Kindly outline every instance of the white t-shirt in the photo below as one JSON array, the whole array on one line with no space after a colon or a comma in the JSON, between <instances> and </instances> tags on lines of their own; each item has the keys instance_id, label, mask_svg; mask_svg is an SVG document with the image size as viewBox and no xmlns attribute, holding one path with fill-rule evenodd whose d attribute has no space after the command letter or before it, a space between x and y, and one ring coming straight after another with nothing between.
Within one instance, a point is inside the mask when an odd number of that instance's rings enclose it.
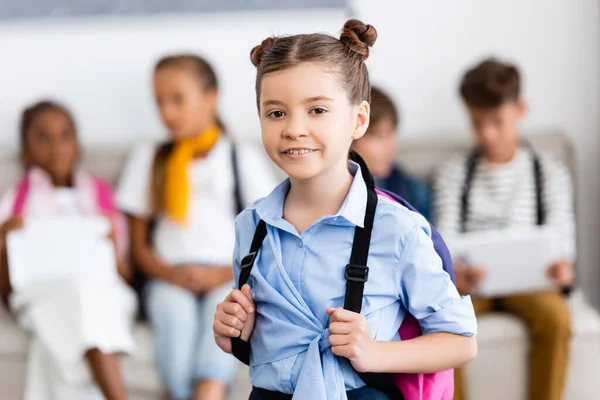
<instances>
[{"instance_id":1,"label":"white t-shirt","mask_svg":"<svg viewBox=\"0 0 600 400\"><path fill-rule=\"evenodd\" d=\"M234 221L236 213L234 195L234 178L231 157L232 141L224 136L215 145L206 158L194 160L187 169L192 189L190 194L187 224L181 224L172 220L164 214L160 215L153 231L152 242L159 255L169 264L193 263L222 266L231 264L233 250L235 242ZM123 212L140 217L147 218L151 215L150 196L150 185L153 162L157 146L153 145L146 145L135 150L131 155L119 183L116 196L117 203ZM256 147L237 145L237 154L240 188L242 200L246 206L267 195L276 185L274 171L265 156Z\"/></svg>"},{"instance_id":2,"label":"white t-shirt","mask_svg":"<svg viewBox=\"0 0 600 400\"><path fill-rule=\"evenodd\" d=\"M77 193L75 189L71 188L57 188L54 193L57 210L58 215L63 216L74 216L82 214L78 199Z\"/></svg>"},{"instance_id":3,"label":"white t-shirt","mask_svg":"<svg viewBox=\"0 0 600 400\"><path fill-rule=\"evenodd\" d=\"M53 190L49 193L51 197L44 196L43 198L38 198L38 194L34 191L30 191L25 205L24 214L30 217L42 217L47 216L47 210L40 210L31 204L38 204L53 203L55 207L56 216L66 217L82 215L83 212L79 203L79 197L75 188L61 187ZM0 201L0 225L5 222L11 217L16 195L16 190L14 186L4 194Z\"/></svg>"}]
</instances>

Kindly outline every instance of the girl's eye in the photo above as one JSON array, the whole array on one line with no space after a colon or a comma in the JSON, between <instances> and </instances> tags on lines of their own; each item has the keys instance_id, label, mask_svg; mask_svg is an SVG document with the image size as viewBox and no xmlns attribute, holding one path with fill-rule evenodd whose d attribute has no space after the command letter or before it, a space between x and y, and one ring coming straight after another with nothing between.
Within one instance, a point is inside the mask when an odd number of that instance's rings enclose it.
<instances>
[{"instance_id":1,"label":"girl's eye","mask_svg":"<svg viewBox=\"0 0 600 400\"><path fill-rule=\"evenodd\" d=\"M267 114L267 117L273 119L279 119L283 117L285 115L283 111L277 110L273 111L272 111Z\"/></svg>"},{"instance_id":2,"label":"girl's eye","mask_svg":"<svg viewBox=\"0 0 600 400\"><path fill-rule=\"evenodd\" d=\"M327 113L327 110L323 108L317 107L314 108L310 110L311 113L318 115Z\"/></svg>"}]
</instances>

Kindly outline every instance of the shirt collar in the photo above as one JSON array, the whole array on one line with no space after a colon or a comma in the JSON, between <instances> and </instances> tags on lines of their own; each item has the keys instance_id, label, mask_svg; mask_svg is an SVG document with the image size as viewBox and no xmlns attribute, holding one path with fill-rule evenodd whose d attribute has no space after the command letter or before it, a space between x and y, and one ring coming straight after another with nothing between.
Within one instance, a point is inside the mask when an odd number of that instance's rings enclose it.
<instances>
[{"instance_id":1,"label":"shirt collar","mask_svg":"<svg viewBox=\"0 0 600 400\"><path fill-rule=\"evenodd\" d=\"M349 161L348 166L350 172L354 177L349 191L339 211L334 215L325 217L322 219L337 221L341 218L353 226L364 227L365 212L367 201L367 189L359 165L353 161ZM290 188L290 180L288 178L279 185L264 199L255 205L255 210L260 218L270 225L277 226L281 228L289 223L283 220L283 207L285 199Z\"/></svg>"}]
</instances>

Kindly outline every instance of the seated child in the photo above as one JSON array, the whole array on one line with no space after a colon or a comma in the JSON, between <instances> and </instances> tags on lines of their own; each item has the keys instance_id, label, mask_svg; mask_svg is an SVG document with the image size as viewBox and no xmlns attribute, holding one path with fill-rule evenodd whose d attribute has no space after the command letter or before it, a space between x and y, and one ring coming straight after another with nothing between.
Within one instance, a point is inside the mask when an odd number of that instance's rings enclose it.
<instances>
[{"instance_id":1,"label":"seated child","mask_svg":"<svg viewBox=\"0 0 600 400\"><path fill-rule=\"evenodd\" d=\"M426 183L404 171L395 161L397 156L398 148L396 134L399 123L398 111L393 101L387 94L377 87L372 87L371 92L371 110L370 123L365 135L354 143L353 147L363 158L374 176L377 186L397 194L406 200L418 210L428 220L430 216L430 191Z\"/></svg>"},{"instance_id":2,"label":"seated child","mask_svg":"<svg viewBox=\"0 0 600 400\"><path fill-rule=\"evenodd\" d=\"M120 353L132 350L133 342L131 329L136 307L135 295L122 279L130 276L125 257L126 234L124 221L114 205L109 186L79 168L80 149L74 120L67 109L55 102L43 101L25 109L21 122L21 151L24 168L24 179L4 195L0 202L0 291L5 302L9 304L19 324L31 333L28 372L24 398L28 400L82 400L96 398L98 386L106 400L122 400L127 397L120 369ZM113 227L112 239L116 248L118 271L120 275L98 282L91 279L64 278L45 281L38 285L32 284L16 291L12 290L9 274L6 239L9 232L22 228L29 218L86 216L84 215L104 215L111 220Z\"/></svg>"},{"instance_id":3,"label":"seated child","mask_svg":"<svg viewBox=\"0 0 600 400\"><path fill-rule=\"evenodd\" d=\"M488 59L469 70L464 76L460 85L460 93L465 104L472 124L476 148L469 154L458 154L441 169L435 187L435 203L436 227L445 235L466 232L505 229L515 230L538 225L552 226L562 234L565 256L548 266L548 273L556 283L556 290L496 298L474 298L475 311L479 314L495 310L511 313L524 321L531 337L531 348L529 358L529 400L558 400L562 398L569 355L570 316L560 291L573 283L573 263L575 259L575 224L571 178L565 167L544 154L539 154L524 143L520 135L520 123L526 112L526 105L522 99L520 74L516 67L496 59ZM455 262L457 286L461 294L476 294L477 286L485 277L485 266L465 265ZM456 371L455 399L465 399L460 371Z\"/></svg>"},{"instance_id":4,"label":"seated child","mask_svg":"<svg viewBox=\"0 0 600 400\"><path fill-rule=\"evenodd\" d=\"M148 283L143 291L145 308L153 331L156 367L171 398L177 400L225 400L239 365L235 358L222 352L215 343L212 331L214 312L217 304L228 294L232 287L231 256L235 240L234 218L243 208L269 193L275 185L272 166L268 164L261 149L235 142L221 121L218 111L219 92L217 75L207 60L192 54L164 56L155 66L153 77L157 110L168 133L168 140L158 144L141 144L134 149L122 174L116 198L119 205L129 218L131 230L132 255L137 267L148 277Z\"/></svg>"}]
</instances>

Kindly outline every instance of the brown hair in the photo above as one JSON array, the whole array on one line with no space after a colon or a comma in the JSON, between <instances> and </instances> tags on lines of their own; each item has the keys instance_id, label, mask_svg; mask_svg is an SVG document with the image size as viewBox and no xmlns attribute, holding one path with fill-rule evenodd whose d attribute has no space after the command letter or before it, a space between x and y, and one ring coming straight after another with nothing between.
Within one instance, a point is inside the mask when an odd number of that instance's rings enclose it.
<instances>
[{"instance_id":1,"label":"brown hair","mask_svg":"<svg viewBox=\"0 0 600 400\"><path fill-rule=\"evenodd\" d=\"M383 91L376 87L372 87L371 92L370 126L374 126L379 122L387 118L391 120L394 127L396 127L399 123L399 116L398 111L391 97Z\"/></svg>"},{"instance_id":2,"label":"brown hair","mask_svg":"<svg viewBox=\"0 0 600 400\"><path fill-rule=\"evenodd\" d=\"M371 91L368 71L364 62L369 54L369 48L376 42L377 32L373 26L365 24L357 19L350 19L345 23L339 39L326 34L302 34L280 37L269 37L263 40L261 44L253 48L250 55L252 63L257 67L256 88L257 107L260 108L260 93L262 78L269 73L293 67L304 62L316 62L329 64L334 67L335 73L339 76L341 87L348 92L348 97L352 104L357 104L364 100L369 101Z\"/></svg>"},{"instance_id":3,"label":"brown hair","mask_svg":"<svg viewBox=\"0 0 600 400\"><path fill-rule=\"evenodd\" d=\"M489 58L480 63L466 72L460 84L460 94L465 103L471 107L487 109L496 108L507 102L516 101L520 100L521 81L519 72L516 66L501 61L495 58Z\"/></svg>"},{"instance_id":4,"label":"brown hair","mask_svg":"<svg viewBox=\"0 0 600 400\"><path fill-rule=\"evenodd\" d=\"M48 100L42 100L26 108L21 114L20 127L20 139L21 151L25 151L26 149L28 135L31 128L37 118L42 114L48 111L54 111L60 113L66 117L70 124L72 129L76 134L76 125L73 117L70 111L64 106L56 101Z\"/></svg>"},{"instance_id":5,"label":"brown hair","mask_svg":"<svg viewBox=\"0 0 600 400\"><path fill-rule=\"evenodd\" d=\"M203 91L218 91L218 81L216 73L210 63L203 58L199 56L191 54L178 54L164 57L157 62L154 69L155 74L164 69L170 68L185 69L191 72L198 80ZM163 190L166 162L173 148L173 142L169 141L164 143L158 147L154 159L151 172L150 197L150 203L152 212L156 215L162 211L163 207ZM216 121L221 133L226 133L226 128L219 116L217 114Z\"/></svg>"}]
</instances>

